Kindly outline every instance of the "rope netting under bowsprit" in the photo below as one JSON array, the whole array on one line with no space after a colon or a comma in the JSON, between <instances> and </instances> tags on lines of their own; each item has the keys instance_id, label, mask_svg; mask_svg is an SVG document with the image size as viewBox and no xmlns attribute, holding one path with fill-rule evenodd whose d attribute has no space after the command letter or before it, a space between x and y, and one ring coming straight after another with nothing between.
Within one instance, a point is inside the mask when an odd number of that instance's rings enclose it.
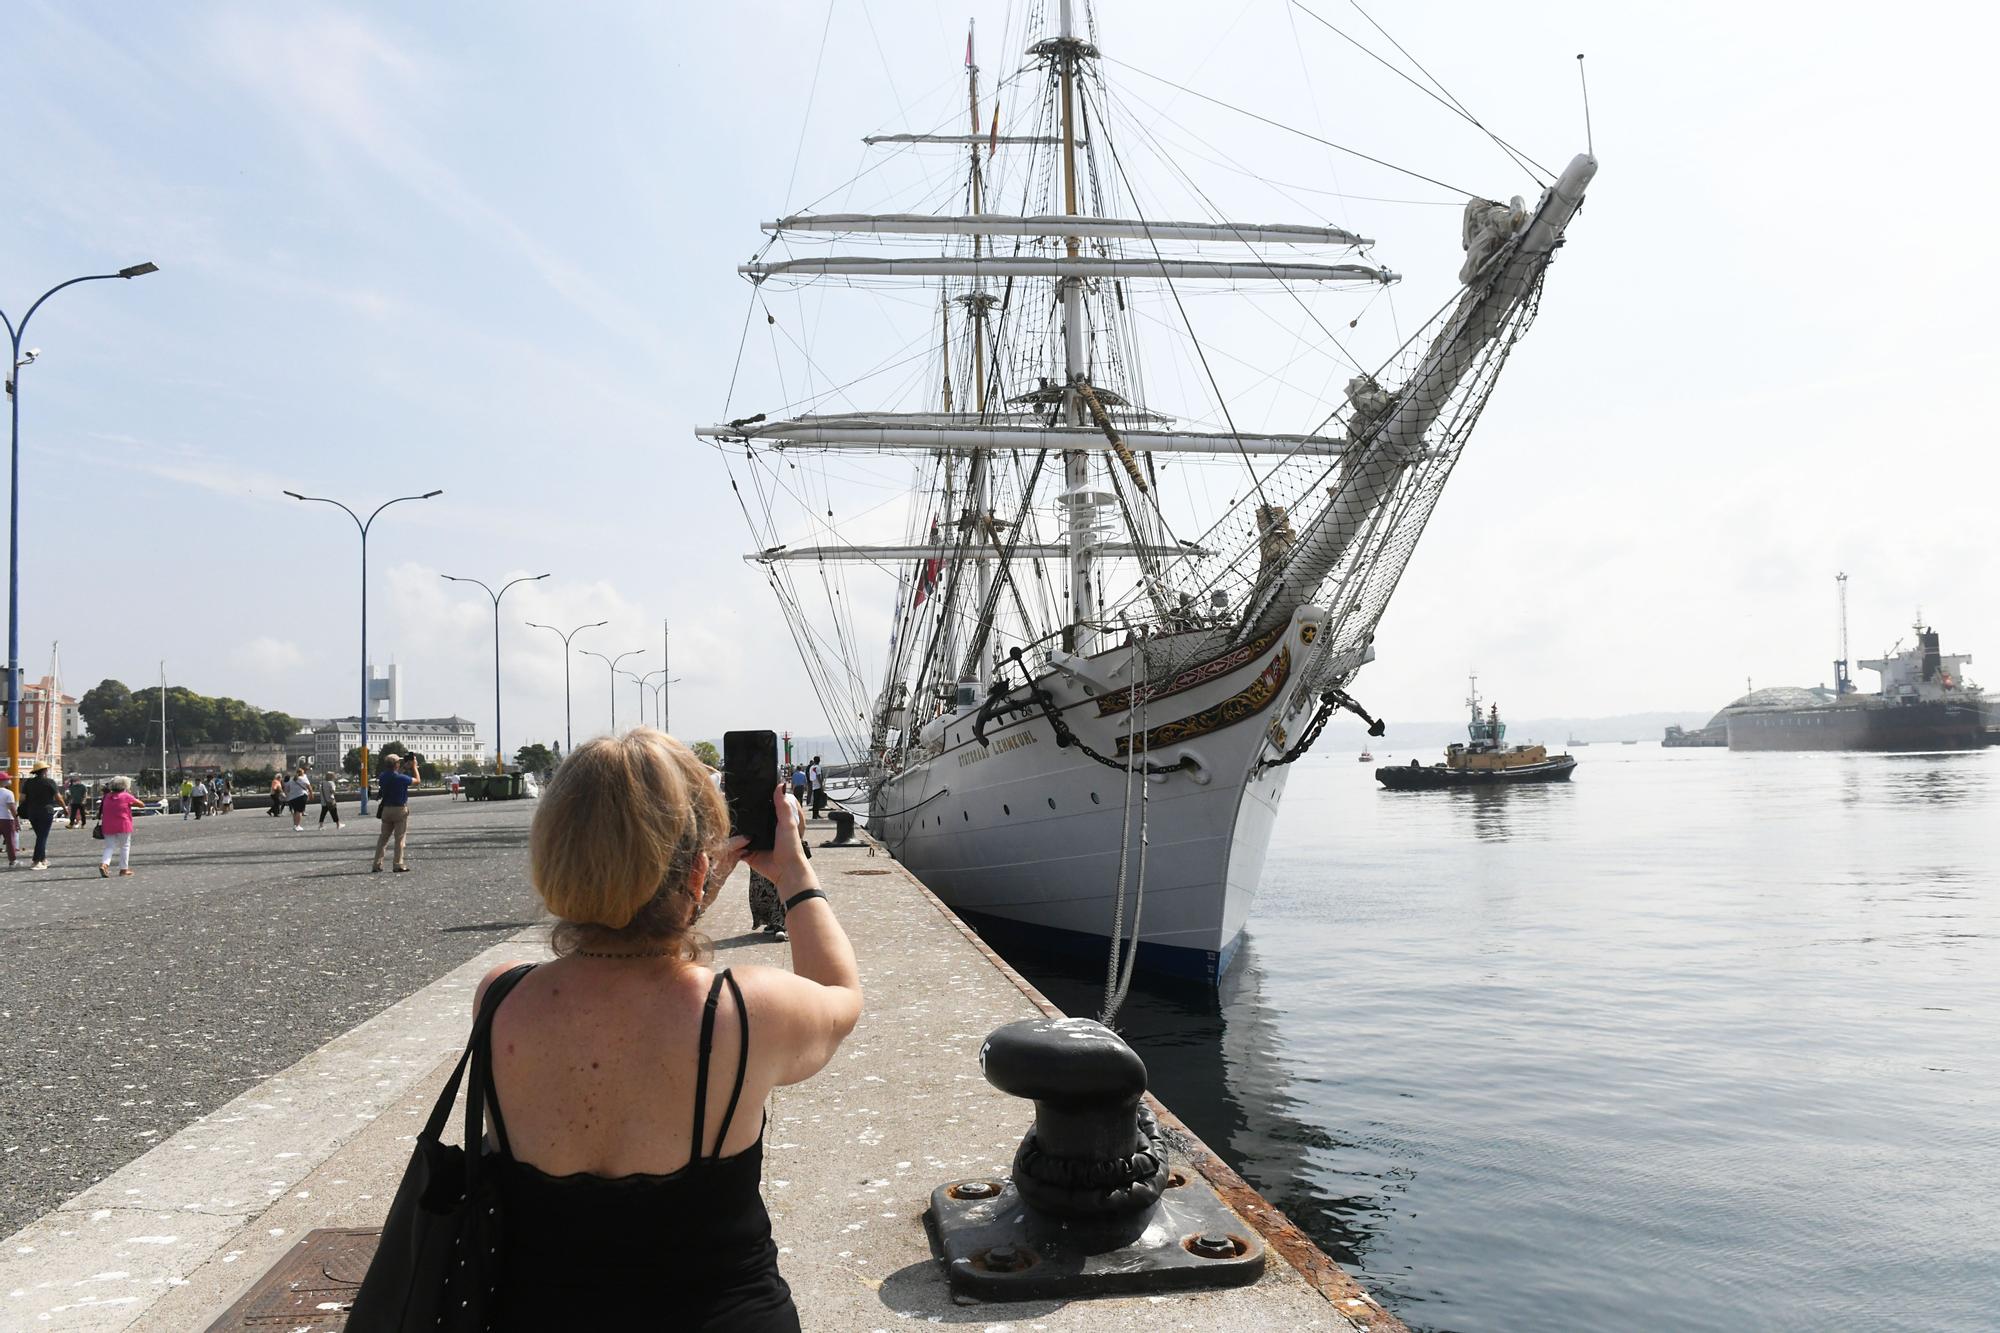
<instances>
[{"instance_id":1,"label":"rope netting under bowsprit","mask_svg":"<svg viewBox=\"0 0 2000 1333\"><path fill-rule=\"evenodd\" d=\"M1330 619L1305 670L1296 677L1300 691L1344 683L1357 667L1492 390L1510 349L1533 321L1539 286L1500 322L1494 336L1467 350L1464 366L1418 448L1391 459L1368 447L1383 418L1366 421L1348 455L1369 460L1358 464L1292 461L1272 469L1264 481L1266 503L1240 502L1202 541L1212 554L1175 561L1163 578L1191 614L1207 617L1210 623L1239 623L1256 592L1270 579L1306 524L1350 488L1357 493L1382 492L1334 564L1312 587L1286 591L1286 600L1326 607ZM1166 641L1164 654L1153 661L1155 671L1173 671L1213 648L1197 637ZM1370 406L1365 398L1344 408L1327 431L1354 436L1353 419ZM1136 623L1147 603L1136 591L1122 600L1117 611ZM1420 356L1412 349L1397 367L1405 384Z\"/></svg>"}]
</instances>

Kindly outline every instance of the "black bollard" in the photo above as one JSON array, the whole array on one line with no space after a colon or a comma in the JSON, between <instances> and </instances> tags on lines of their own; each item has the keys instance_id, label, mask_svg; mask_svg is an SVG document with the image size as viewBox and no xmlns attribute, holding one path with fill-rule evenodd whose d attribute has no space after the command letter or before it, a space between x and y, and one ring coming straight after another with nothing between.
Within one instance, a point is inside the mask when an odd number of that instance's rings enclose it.
<instances>
[{"instance_id":1,"label":"black bollard","mask_svg":"<svg viewBox=\"0 0 2000 1333\"><path fill-rule=\"evenodd\" d=\"M993 1087L1034 1102L1036 1119L1016 1150L1011 1178L960 1180L935 1189L927 1219L954 1291L987 1299L1033 1299L1151 1291L1255 1282L1263 1263L1263 1243L1194 1171L1170 1172L1166 1139L1144 1097L1147 1073L1143 1060L1114 1032L1094 1020L1036 1018L1008 1024L990 1034L980 1052L982 1071Z\"/></svg>"},{"instance_id":2,"label":"black bollard","mask_svg":"<svg viewBox=\"0 0 2000 1333\"><path fill-rule=\"evenodd\" d=\"M1149 1211L1159 1201L1167 1176L1166 1149L1153 1114L1140 1103L1148 1081L1144 1062L1120 1037L1094 1019L1024 1020L996 1029L982 1046L981 1063L987 1080L1002 1091L1034 1101L1037 1119L1020 1144L1013 1165L1015 1184L1027 1206L1047 1216L1086 1225L1071 1227L1075 1240L1107 1249L1123 1244L1144 1229Z\"/></svg>"},{"instance_id":3,"label":"black bollard","mask_svg":"<svg viewBox=\"0 0 2000 1333\"><path fill-rule=\"evenodd\" d=\"M855 817L852 812L843 808L837 808L832 811L832 816L835 826L835 836L831 841L820 843L821 847L842 847L856 845L857 841L854 836L855 824Z\"/></svg>"}]
</instances>

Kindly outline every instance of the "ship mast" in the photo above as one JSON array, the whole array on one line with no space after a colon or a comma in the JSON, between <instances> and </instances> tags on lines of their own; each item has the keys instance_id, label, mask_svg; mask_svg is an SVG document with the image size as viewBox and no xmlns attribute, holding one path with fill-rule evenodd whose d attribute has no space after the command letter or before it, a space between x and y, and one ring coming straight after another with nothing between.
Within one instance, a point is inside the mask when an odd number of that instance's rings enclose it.
<instances>
[{"instance_id":1,"label":"ship mast","mask_svg":"<svg viewBox=\"0 0 2000 1333\"><path fill-rule=\"evenodd\" d=\"M1086 624L1095 617L1091 546L1095 533L1090 454L1084 451L1067 451L1064 456L1071 622L1064 628L1064 648L1079 653L1090 653L1093 635ZM1072 0L1060 0L1059 57L1062 122L1064 208L1066 216L1078 215L1073 84L1081 47L1073 32ZM1082 427L1086 417L1078 386L1089 368L1082 305L1082 279L1072 274L1061 278L1066 381L1064 395L1065 421L1072 427ZM1080 238L1073 233L1065 237L1066 256L1073 262L1079 257Z\"/></svg>"},{"instance_id":2,"label":"ship mast","mask_svg":"<svg viewBox=\"0 0 2000 1333\"><path fill-rule=\"evenodd\" d=\"M1837 575L1839 633L1838 656L1835 662L1836 698L1843 697L1854 689L1849 676L1849 647L1847 597L1847 575L1840 571Z\"/></svg>"},{"instance_id":3,"label":"ship mast","mask_svg":"<svg viewBox=\"0 0 2000 1333\"><path fill-rule=\"evenodd\" d=\"M986 552L991 538L990 468L985 453L974 450L971 467L969 505L972 528L970 536L979 553L976 562L977 607L988 607L994 570ZM973 345L974 391L973 410L983 418L987 410L985 367L986 317L995 299L985 291L976 288L961 298L967 309L967 329ZM974 50L975 21L969 21L967 56L969 135L970 204L974 216L984 212L980 153L978 71ZM975 642L975 678L983 691L990 682L991 668L982 643ZM982 256L982 237L976 232L971 239L975 262Z\"/></svg>"}]
</instances>

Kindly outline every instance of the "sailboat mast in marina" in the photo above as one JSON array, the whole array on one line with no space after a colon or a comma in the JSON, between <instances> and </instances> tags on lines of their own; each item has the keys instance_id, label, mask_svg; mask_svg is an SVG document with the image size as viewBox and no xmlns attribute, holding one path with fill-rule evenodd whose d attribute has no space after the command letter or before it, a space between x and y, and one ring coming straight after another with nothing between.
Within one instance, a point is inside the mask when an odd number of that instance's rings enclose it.
<instances>
[{"instance_id":1,"label":"sailboat mast in marina","mask_svg":"<svg viewBox=\"0 0 2000 1333\"><path fill-rule=\"evenodd\" d=\"M1513 347L1535 317L1546 272L1597 166L1586 153L1544 183L1537 203L1465 199L1456 290L1427 322L1370 360L1348 344L1361 310L1399 281L1367 237L1332 224L1231 221L1197 188L1191 218L1153 206L1148 161L1170 162L1154 119L1123 106L1094 39L1064 1L1032 7L1023 64L985 93L969 39L963 97L934 130L869 136L874 162L838 192L907 181L902 209L868 213L801 210L764 224L765 246L740 269L752 286L744 334L768 335L773 366L754 371L741 352L724 422L698 430L727 461L757 552L879 839L962 916L1089 948L1116 968L1217 979L1248 919L1291 762L1309 749L1368 660L1379 619ZM1230 350L1239 323L1219 302L1277 319L1305 345L1275 370ZM835 298L873 303L872 320L832 312Z\"/></svg>"}]
</instances>

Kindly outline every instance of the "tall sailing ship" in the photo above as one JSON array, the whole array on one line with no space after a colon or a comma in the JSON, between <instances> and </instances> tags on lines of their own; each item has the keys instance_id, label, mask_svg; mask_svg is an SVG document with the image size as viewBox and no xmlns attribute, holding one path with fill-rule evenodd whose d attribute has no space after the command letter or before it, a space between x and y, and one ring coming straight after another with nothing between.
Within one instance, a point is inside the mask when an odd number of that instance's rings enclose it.
<instances>
[{"instance_id":1,"label":"tall sailing ship","mask_svg":"<svg viewBox=\"0 0 2000 1333\"><path fill-rule=\"evenodd\" d=\"M1538 202L1463 200L1462 266L1449 300L1384 358L1358 359L1347 344L1361 308L1399 280L1366 237L1334 225L1231 222L1195 187L1203 219L1159 217L1130 173L1144 154L1166 161L1155 118L1123 107L1095 40L1061 1L1029 6L1027 61L985 93L969 39L962 100L934 132L870 135L875 150L921 159L912 212L795 212L764 224L744 327L803 367L770 376L771 407L698 430L720 451L820 702L866 792L869 830L961 915L1087 945L1128 981L1134 969L1214 980L1226 969L1256 895L1288 771L1339 708L1363 712L1346 690L1373 653L1374 629L1510 352L1536 316L1545 274L1598 164L1585 153L1545 180ZM1302 428L1286 434L1248 427L1249 389L1223 390L1233 326L1216 302L1283 318L1337 389L1280 400ZM824 309L805 300L826 286L865 288L896 332L871 370L844 378L824 362L856 341L812 342ZM868 455L900 455L915 471L899 482ZM1196 419L1178 418L1161 398L1178 385ZM953 165L948 186L936 181L937 152ZM1285 383L1289 364L1252 368ZM886 179L867 166L852 188Z\"/></svg>"}]
</instances>

